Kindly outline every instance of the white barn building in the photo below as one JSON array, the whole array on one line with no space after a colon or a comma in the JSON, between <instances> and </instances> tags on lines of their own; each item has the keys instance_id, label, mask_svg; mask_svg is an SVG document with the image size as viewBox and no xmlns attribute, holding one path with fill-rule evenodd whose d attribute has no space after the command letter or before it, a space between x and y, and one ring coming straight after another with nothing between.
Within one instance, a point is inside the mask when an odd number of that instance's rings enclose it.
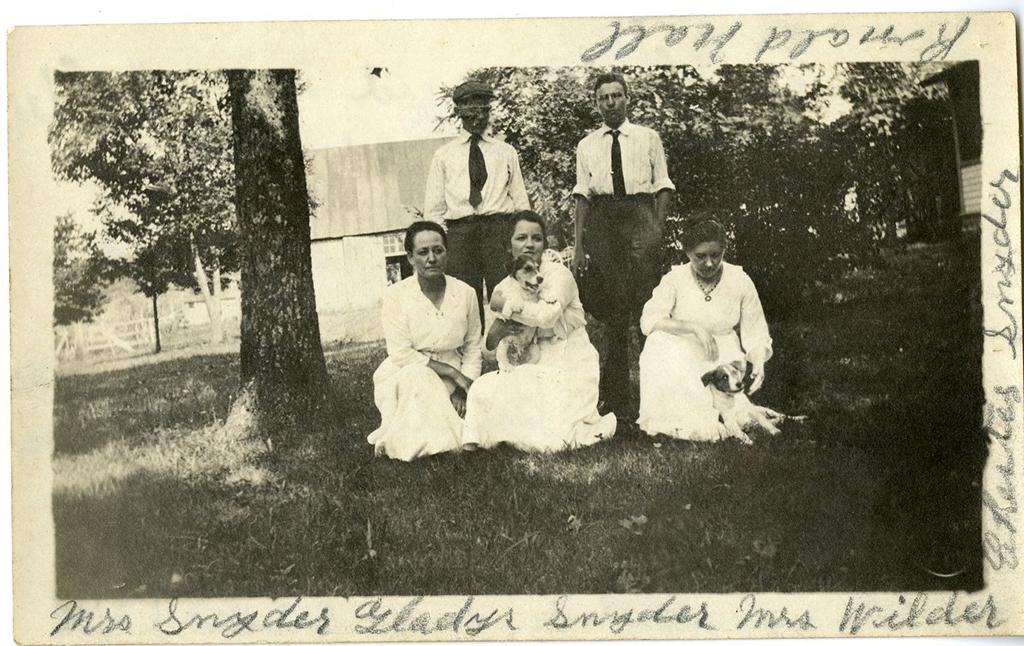
<instances>
[{"instance_id":1,"label":"white barn building","mask_svg":"<svg viewBox=\"0 0 1024 646\"><path fill-rule=\"evenodd\" d=\"M380 308L383 292L388 284L411 274L404 250L403 230L413 221L415 211L422 210L428 170L434 152L450 139L431 139L352 146L308 151L311 160L308 179L309 190L316 204L311 223L311 251L314 286L323 340L367 341L381 338Z\"/></svg>"}]
</instances>

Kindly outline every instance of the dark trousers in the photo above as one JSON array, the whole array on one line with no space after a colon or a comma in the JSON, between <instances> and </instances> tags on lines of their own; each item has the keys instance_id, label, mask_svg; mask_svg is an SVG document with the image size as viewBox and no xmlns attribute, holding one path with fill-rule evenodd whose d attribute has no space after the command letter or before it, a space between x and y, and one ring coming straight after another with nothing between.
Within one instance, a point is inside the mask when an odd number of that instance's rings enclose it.
<instances>
[{"instance_id":1,"label":"dark trousers","mask_svg":"<svg viewBox=\"0 0 1024 646\"><path fill-rule=\"evenodd\" d=\"M637 394L630 379L631 365L631 329L638 326L641 311L660 279L663 253L662 224L656 214L653 195L638 195L618 199L600 196L593 198L585 224L584 249L589 256L585 274L581 279L581 298L585 309L605 325L604 362L600 377L600 399L623 420L634 421L637 410Z\"/></svg>"},{"instance_id":2,"label":"dark trousers","mask_svg":"<svg viewBox=\"0 0 1024 646\"><path fill-rule=\"evenodd\" d=\"M485 281L489 293L507 274L507 261L509 254L509 233L507 229L508 213L476 215L447 222L448 232L448 258L447 273L470 285L476 291L482 326L484 322L483 285Z\"/></svg>"}]
</instances>

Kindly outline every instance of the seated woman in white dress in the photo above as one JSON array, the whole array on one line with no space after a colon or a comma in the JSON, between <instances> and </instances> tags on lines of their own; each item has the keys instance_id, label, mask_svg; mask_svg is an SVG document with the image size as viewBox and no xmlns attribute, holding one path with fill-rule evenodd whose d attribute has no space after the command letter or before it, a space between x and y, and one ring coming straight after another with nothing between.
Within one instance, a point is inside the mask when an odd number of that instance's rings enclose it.
<instances>
[{"instance_id":1,"label":"seated woman in white dress","mask_svg":"<svg viewBox=\"0 0 1024 646\"><path fill-rule=\"evenodd\" d=\"M662 279L643 309L640 326L647 339L639 360L641 401L638 425L645 432L696 441L717 441L727 435L715 408L711 391L700 379L704 374L722 364L744 359L752 365L750 393L759 389L764 379L765 364L772 354L772 342L756 288L742 268L722 260L728 244L723 226L712 218L701 218L689 224L684 231L683 246L689 262L672 268Z\"/></svg>"},{"instance_id":2,"label":"seated woman in white dress","mask_svg":"<svg viewBox=\"0 0 1024 646\"><path fill-rule=\"evenodd\" d=\"M539 301L523 303L521 311L511 315L512 321L495 319L486 338L486 349L493 351L504 336L516 333L523 325L536 327L541 359L537 363L520 365L511 371L492 372L481 376L469 391L463 440L466 444L487 448L503 443L528 451L550 452L590 445L614 435L616 424L615 415L598 415L599 357L586 332L584 312L571 270L544 254L546 235L544 220L534 212L524 211L512 215L510 242L512 258L526 253L539 263L543 280ZM513 278L507 277L492 290L489 306L495 312L503 311L506 296L518 287Z\"/></svg>"},{"instance_id":3,"label":"seated woman in white dress","mask_svg":"<svg viewBox=\"0 0 1024 646\"><path fill-rule=\"evenodd\" d=\"M373 375L374 399L381 415L381 426L368 436L376 454L407 461L423 456L461 449L462 419L465 409L466 394L481 369L481 329L477 299L472 287L444 273L447 262L447 237L443 228L434 222L417 221L407 229L405 237L407 255L415 274L387 288L383 297L382 320L388 355Z\"/></svg>"}]
</instances>

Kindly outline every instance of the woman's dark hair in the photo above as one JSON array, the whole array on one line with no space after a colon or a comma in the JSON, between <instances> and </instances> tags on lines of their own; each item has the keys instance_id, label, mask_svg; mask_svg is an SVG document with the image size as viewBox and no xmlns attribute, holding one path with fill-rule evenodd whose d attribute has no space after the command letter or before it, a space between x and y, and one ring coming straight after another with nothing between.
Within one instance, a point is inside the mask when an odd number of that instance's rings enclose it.
<instances>
[{"instance_id":1,"label":"woman's dark hair","mask_svg":"<svg viewBox=\"0 0 1024 646\"><path fill-rule=\"evenodd\" d=\"M603 73L596 77L594 81L592 93L595 95L601 86L613 82L621 84L624 95L628 96L629 93L627 84L623 75L618 73Z\"/></svg>"},{"instance_id":2,"label":"woman's dark hair","mask_svg":"<svg viewBox=\"0 0 1024 646\"><path fill-rule=\"evenodd\" d=\"M711 215L701 214L688 220L684 224L681 237L684 251L688 252L704 242L718 242L724 247L729 246L724 226Z\"/></svg>"},{"instance_id":3,"label":"woman's dark hair","mask_svg":"<svg viewBox=\"0 0 1024 646\"><path fill-rule=\"evenodd\" d=\"M426 220L417 220L410 225L406 230L405 234L404 245L407 255L412 255L414 247L414 240L416 235L421 232L428 231L434 232L440 234L446 250L448 246L447 235L443 227L439 224L435 222Z\"/></svg>"},{"instance_id":4,"label":"woman's dark hair","mask_svg":"<svg viewBox=\"0 0 1024 646\"><path fill-rule=\"evenodd\" d=\"M547 230L545 221L540 215L533 211L527 210L512 213L508 221L508 229L506 239L510 240L517 224L521 221L525 221L535 223L541 227L542 235L544 239L545 249L547 244Z\"/></svg>"}]
</instances>

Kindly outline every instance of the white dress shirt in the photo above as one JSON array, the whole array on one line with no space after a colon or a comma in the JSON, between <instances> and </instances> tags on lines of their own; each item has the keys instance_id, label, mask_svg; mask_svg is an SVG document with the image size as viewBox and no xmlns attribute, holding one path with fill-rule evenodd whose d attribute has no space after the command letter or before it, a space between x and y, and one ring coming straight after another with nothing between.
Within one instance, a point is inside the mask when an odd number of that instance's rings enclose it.
<instances>
[{"instance_id":1,"label":"white dress shirt","mask_svg":"<svg viewBox=\"0 0 1024 646\"><path fill-rule=\"evenodd\" d=\"M469 154L471 134L463 128L457 137L437 150L432 160L428 175L424 206L425 219L441 223L446 220L460 219L475 214L504 213L531 209L522 174L517 151L510 145L487 134L481 137L479 144L487 169L487 178L481 192L482 202L475 208L470 204Z\"/></svg>"},{"instance_id":2,"label":"white dress shirt","mask_svg":"<svg viewBox=\"0 0 1024 646\"><path fill-rule=\"evenodd\" d=\"M674 190L675 186L668 176L664 148L658 133L651 129L631 123L627 120L618 127L626 194L631 195L640 193L655 194L664 189ZM577 180L572 192L588 198L598 195L610 195L614 193L611 164L612 130L606 123L582 139L577 147Z\"/></svg>"}]
</instances>

